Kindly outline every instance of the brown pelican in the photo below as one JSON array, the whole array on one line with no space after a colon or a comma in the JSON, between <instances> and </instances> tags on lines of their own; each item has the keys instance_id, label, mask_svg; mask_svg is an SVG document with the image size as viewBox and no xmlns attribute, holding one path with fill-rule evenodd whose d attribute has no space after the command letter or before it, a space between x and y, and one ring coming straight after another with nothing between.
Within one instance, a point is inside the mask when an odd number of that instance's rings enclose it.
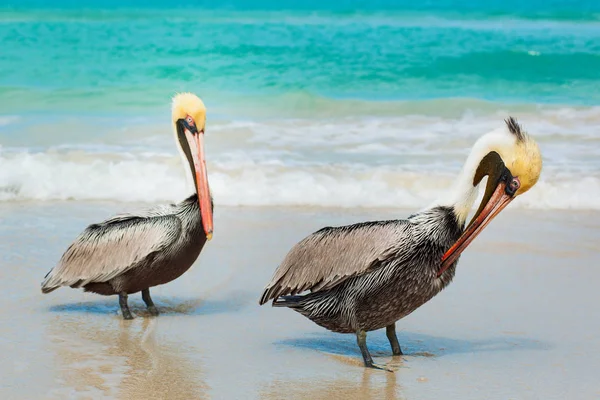
<instances>
[{"instance_id":1,"label":"brown pelican","mask_svg":"<svg viewBox=\"0 0 600 400\"><path fill-rule=\"evenodd\" d=\"M402 354L395 332L395 323L431 299L452 281L460 254L491 220L515 198L530 189L538 180L542 165L541 154L535 141L525 133L512 117L505 121L507 126L482 136L475 144L457 181L453 191L430 207L403 220L374 221L339 227L326 227L308 236L293 247L278 268L259 301L261 305L272 299L274 307L288 307L300 313L321 326L338 333L355 333L366 367L381 368L374 365L366 345L366 332L385 327L394 356ZM487 175L487 183L481 204L465 230L466 219L477 196L479 185Z\"/></svg>"},{"instance_id":2,"label":"brown pelican","mask_svg":"<svg viewBox=\"0 0 600 400\"><path fill-rule=\"evenodd\" d=\"M149 288L172 281L188 270L197 258L206 241L211 239L213 231L213 205L209 189L204 154L204 134L206 111L204 103L192 93L183 93L174 97L172 104L172 119L176 143L183 157L186 171L190 172L195 185L196 193L178 204L154 208L141 213L119 215L99 223L88 226L63 255L57 266L48 273L42 283L42 293L48 293L62 286L69 286L104 295L119 295L119 303L124 319L133 319L127 301L129 294L141 291L143 300L152 316L159 314L150 296Z\"/></svg>"}]
</instances>

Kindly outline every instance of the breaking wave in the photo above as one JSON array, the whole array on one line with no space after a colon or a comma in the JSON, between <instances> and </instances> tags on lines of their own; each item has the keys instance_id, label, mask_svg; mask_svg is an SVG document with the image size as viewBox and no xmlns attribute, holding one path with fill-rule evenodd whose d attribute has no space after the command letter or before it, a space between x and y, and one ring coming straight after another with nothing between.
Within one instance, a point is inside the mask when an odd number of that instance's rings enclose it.
<instances>
[{"instance_id":1,"label":"breaking wave","mask_svg":"<svg viewBox=\"0 0 600 400\"><path fill-rule=\"evenodd\" d=\"M299 166L238 160L208 163L209 179L216 205L243 206L294 206L422 208L446 192L452 183L455 173L433 171L423 173L384 166L372 166L344 164ZM47 200L109 200L131 202L175 202L183 199L193 189L186 182L179 158L175 155L147 154L102 154L79 151L50 151L35 153L23 151L10 154L0 154L0 201ZM566 176L559 174L544 174L541 180L531 191L515 201L511 207L543 209L600 209L600 178L596 176Z\"/></svg>"}]
</instances>

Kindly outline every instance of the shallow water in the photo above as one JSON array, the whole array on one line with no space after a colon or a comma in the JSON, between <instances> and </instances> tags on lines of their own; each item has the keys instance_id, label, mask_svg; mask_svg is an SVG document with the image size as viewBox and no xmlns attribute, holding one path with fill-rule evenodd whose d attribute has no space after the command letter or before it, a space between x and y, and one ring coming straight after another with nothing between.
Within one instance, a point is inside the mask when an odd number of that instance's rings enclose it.
<instances>
[{"instance_id":1,"label":"shallow water","mask_svg":"<svg viewBox=\"0 0 600 400\"><path fill-rule=\"evenodd\" d=\"M51 398L216 398L339 398L436 399L440 397L463 399L594 399L600 396L597 372L600 367L600 321L595 310L600 298L597 290L600 228L599 214L578 212L506 211L463 254L455 281L443 293L397 324L399 339L406 356L393 359L383 330L368 334L368 344L376 360L394 369L396 373L364 370L354 336L330 333L290 310L258 306L256 299L289 248L305 235L321 227L370 219L404 217L410 212L395 210L336 210L288 208L218 207L215 211L215 235L191 270L173 283L152 289L153 296L162 314L157 319L146 314L139 294L129 297L137 319L123 322L118 312L117 299L64 288L42 296L38 284L83 226L113 213L137 208L138 204L52 202L0 203L0 332L0 350L5 361L0 365L0 382L3 399Z\"/></svg>"}]
</instances>

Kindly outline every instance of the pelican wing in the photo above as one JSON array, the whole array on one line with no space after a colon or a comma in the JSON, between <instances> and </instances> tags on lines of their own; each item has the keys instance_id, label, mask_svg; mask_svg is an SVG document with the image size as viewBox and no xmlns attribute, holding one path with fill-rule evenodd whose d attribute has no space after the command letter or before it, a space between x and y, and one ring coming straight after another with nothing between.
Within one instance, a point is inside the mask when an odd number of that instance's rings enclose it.
<instances>
[{"instance_id":1,"label":"pelican wing","mask_svg":"<svg viewBox=\"0 0 600 400\"><path fill-rule=\"evenodd\" d=\"M63 255L57 266L48 273L42 283L42 292L47 293L52 291L61 286L81 287L92 282L105 282L125 272L147 257L168 247L175 242L181 233L182 229L181 221L176 216L161 214L170 210L164 209L153 210L142 216L126 215L117 216L101 223L88 226Z\"/></svg>"},{"instance_id":2,"label":"pelican wing","mask_svg":"<svg viewBox=\"0 0 600 400\"><path fill-rule=\"evenodd\" d=\"M407 221L379 221L362 223L348 226L323 228L304 239L292 248L276 271L271 281L267 286L260 300L260 305L284 295L294 295L307 290L314 292L330 289L351 277L367 273L381 266L385 260L398 253L400 246L410 240L409 232L411 224Z\"/></svg>"}]
</instances>

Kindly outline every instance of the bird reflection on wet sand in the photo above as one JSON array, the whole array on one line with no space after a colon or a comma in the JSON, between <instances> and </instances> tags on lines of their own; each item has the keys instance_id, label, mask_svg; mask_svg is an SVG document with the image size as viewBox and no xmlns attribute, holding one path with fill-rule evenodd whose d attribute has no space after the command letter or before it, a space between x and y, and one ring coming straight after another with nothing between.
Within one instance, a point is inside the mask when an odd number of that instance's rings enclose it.
<instances>
[{"instance_id":1,"label":"bird reflection on wet sand","mask_svg":"<svg viewBox=\"0 0 600 400\"><path fill-rule=\"evenodd\" d=\"M194 353L166 341L156 333L159 320L152 318L141 318L133 322L101 317L70 315L55 317L48 329L57 361L57 373L61 388L49 394L58 398L71 397L75 394L82 396L98 397L103 396L132 399L197 399L208 398L206 385L197 359L192 360L185 355Z\"/></svg>"},{"instance_id":2,"label":"bird reflection on wet sand","mask_svg":"<svg viewBox=\"0 0 600 400\"><path fill-rule=\"evenodd\" d=\"M282 399L320 399L337 400L372 399L401 400L406 398L402 393L402 386L397 380L396 374L382 374L366 368L360 373L361 377L344 375L338 379L317 381L311 380L310 385L303 379L288 381L282 381L276 380L271 382L261 392L260 398L269 400ZM344 357L344 361L353 362L348 360Z\"/></svg>"}]
</instances>

